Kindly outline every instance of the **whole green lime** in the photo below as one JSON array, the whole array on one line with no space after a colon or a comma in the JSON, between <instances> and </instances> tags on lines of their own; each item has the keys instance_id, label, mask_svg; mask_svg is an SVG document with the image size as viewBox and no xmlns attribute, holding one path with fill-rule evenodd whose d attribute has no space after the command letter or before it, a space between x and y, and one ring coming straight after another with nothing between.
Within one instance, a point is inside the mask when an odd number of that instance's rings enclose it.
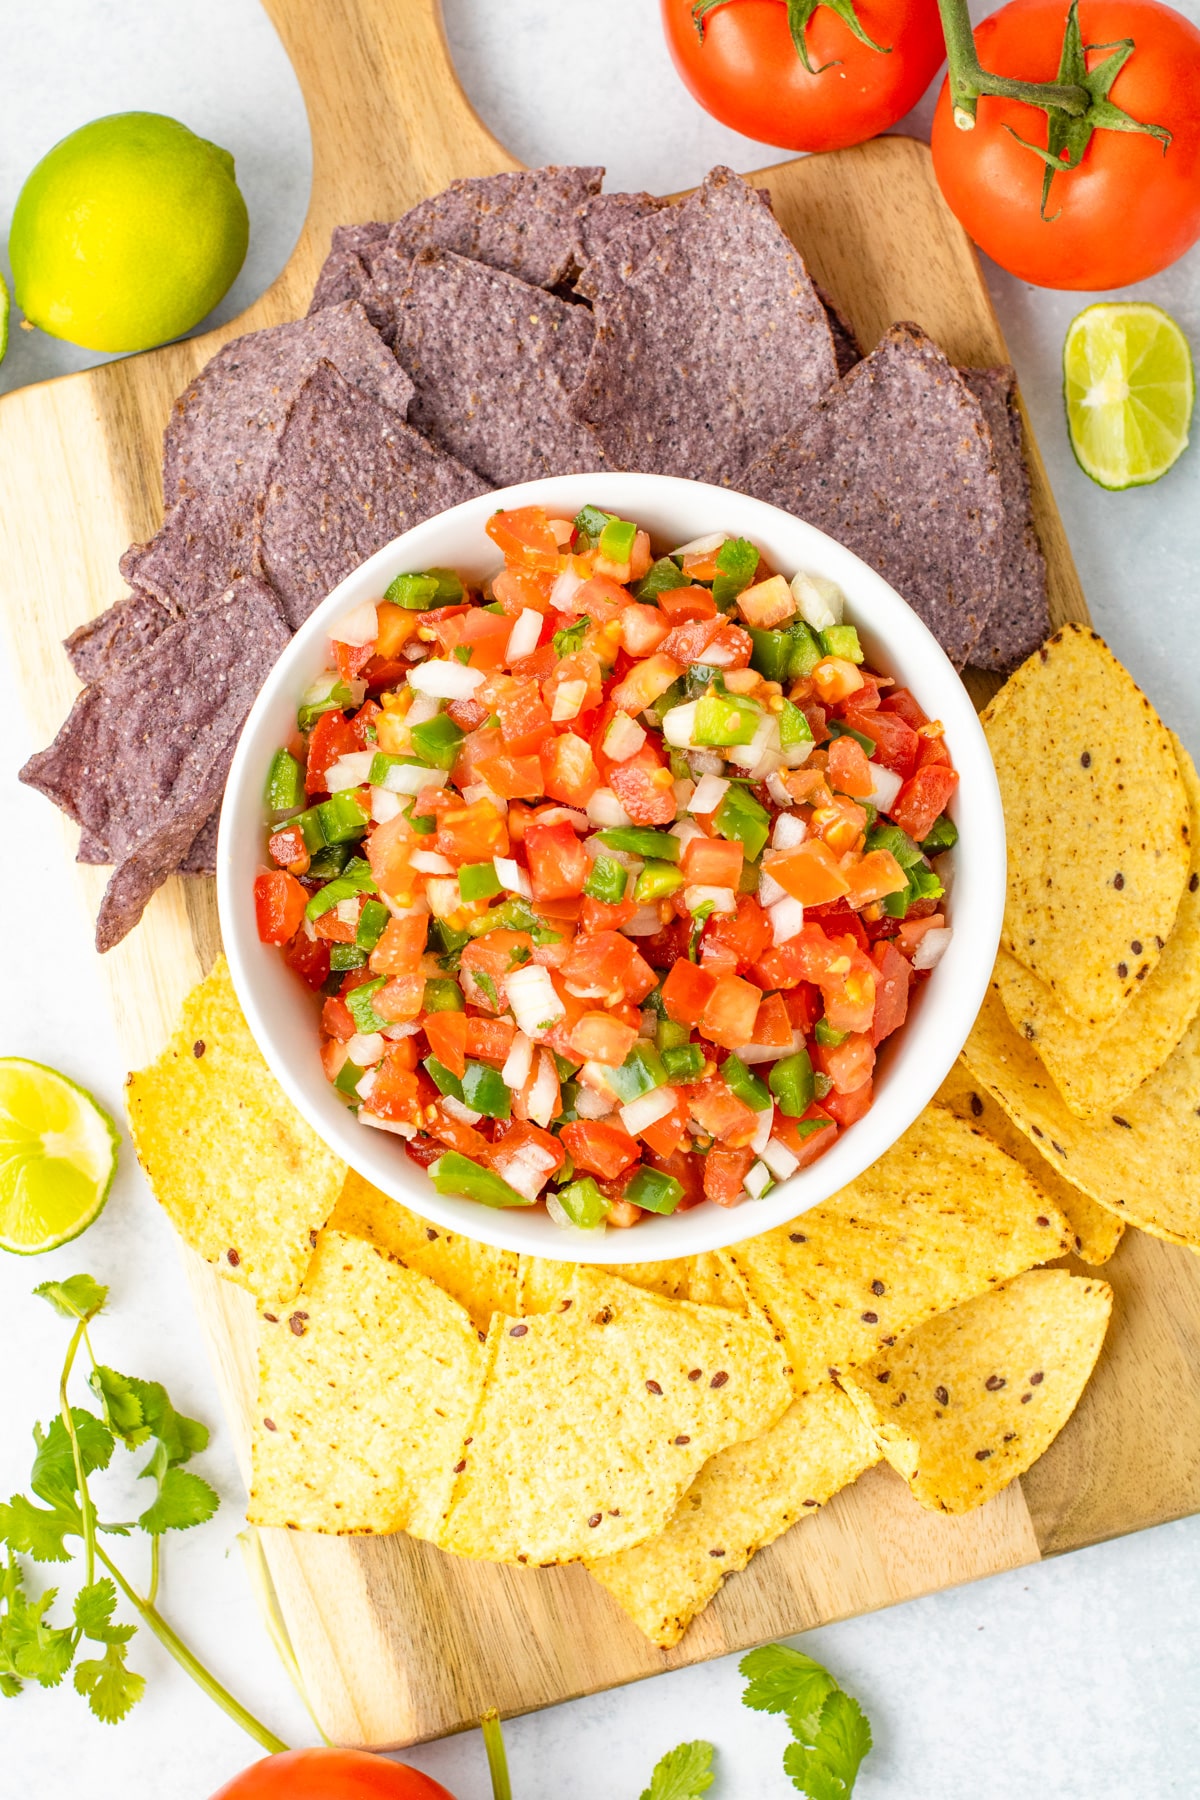
<instances>
[{"instance_id":1,"label":"whole green lime","mask_svg":"<svg viewBox=\"0 0 1200 1800\"><path fill-rule=\"evenodd\" d=\"M131 111L100 118L65 137L38 163L23 186L13 215L9 241L15 299L29 321L49 334L99 352L144 350L177 337L199 322L225 294L245 261L250 222L230 154L166 115Z\"/></svg>"}]
</instances>

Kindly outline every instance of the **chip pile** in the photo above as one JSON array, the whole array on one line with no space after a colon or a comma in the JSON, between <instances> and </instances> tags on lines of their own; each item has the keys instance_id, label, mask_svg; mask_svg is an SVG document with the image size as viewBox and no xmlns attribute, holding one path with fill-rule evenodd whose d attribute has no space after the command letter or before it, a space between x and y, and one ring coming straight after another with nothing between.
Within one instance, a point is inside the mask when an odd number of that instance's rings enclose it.
<instances>
[{"instance_id":1,"label":"chip pile","mask_svg":"<svg viewBox=\"0 0 1200 1800\"><path fill-rule=\"evenodd\" d=\"M80 861L115 865L96 928L100 951L121 941L170 872L212 873L220 798L240 724L283 644L326 594L369 555L420 521L491 488L543 476L609 468L654 471L726 484L793 511L831 532L881 571L932 628L955 663L1006 671L1049 632L1044 564L1034 531L1012 369L956 371L916 325L896 325L864 359L849 325L774 219L768 194L720 167L678 204L641 194L600 194L602 169L548 168L460 181L397 220L337 228L307 316L227 343L176 401L164 438L164 523L150 543L132 545L120 562L131 592L72 633L65 648L85 689L52 745L21 771L81 826Z\"/></svg>"},{"instance_id":2,"label":"chip pile","mask_svg":"<svg viewBox=\"0 0 1200 1800\"><path fill-rule=\"evenodd\" d=\"M883 1459L929 1510L956 1514L987 1502L1048 1448L1077 1404L1102 1346L1112 1293L1101 1279L1041 1267L1075 1248L1100 1260L1116 1243L1096 1233L1085 1198L1044 1170L998 1108L999 1143L976 1123L993 1108L964 1079L952 1083L881 1160L840 1193L790 1224L720 1252L656 1264L582 1267L492 1249L419 1219L323 1151L291 1108L250 1039L223 962L187 1000L178 1033L154 1066L130 1078L129 1107L136 1145L153 1187L186 1242L253 1293L259 1305L259 1375L249 1516L254 1523L331 1534L408 1532L460 1557L541 1567L580 1560L641 1631L662 1648L674 1645L732 1572Z\"/></svg>"}]
</instances>

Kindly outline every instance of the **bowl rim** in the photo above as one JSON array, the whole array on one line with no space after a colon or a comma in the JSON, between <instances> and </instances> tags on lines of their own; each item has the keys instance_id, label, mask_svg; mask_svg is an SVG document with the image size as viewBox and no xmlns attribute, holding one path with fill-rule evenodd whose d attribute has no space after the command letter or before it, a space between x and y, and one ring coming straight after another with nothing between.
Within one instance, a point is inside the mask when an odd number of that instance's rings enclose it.
<instances>
[{"instance_id":1,"label":"bowl rim","mask_svg":"<svg viewBox=\"0 0 1200 1800\"><path fill-rule=\"evenodd\" d=\"M958 1056L985 995L1001 933L1006 881L1005 830L999 787L981 723L965 686L931 632L881 575L835 539L796 516L739 492L672 476L607 471L545 478L487 492L425 520L382 547L341 581L311 613L279 657L249 712L233 758L220 817L217 853L218 913L230 975L252 1035L283 1090L322 1141L375 1186L433 1224L504 1250L540 1255L548 1260L615 1265L665 1260L717 1250L788 1222L846 1186L889 1149L933 1097ZM641 1221L635 1231L582 1232L556 1225L543 1208L493 1209L460 1197L440 1195L394 1134L363 1128L334 1093L315 1053L301 1052L276 1017L312 1003L276 950L258 941L251 895L253 871L262 866L263 778L300 693L328 662L330 622L365 600L379 598L390 577L408 567L451 566L482 575L501 561L482 528L497 509L545 504L553 515L570 517L589 502L651 526L653 536L686 543L698 530L674 538L656 522L694 512L764 546L776 563L832 577L846 593L848 615L887 674L915 663L929 716L942 719L961 780L950 807L960 831L948 895L955 929L950 944L904 1026L881 1055L882 1077L872 1108L815 1163L773 1187L765 1197L727 1210L707 1201L684 1213ZM457 556L431 547L446 538L463 541Z\"/></svg>"}]
</instances>

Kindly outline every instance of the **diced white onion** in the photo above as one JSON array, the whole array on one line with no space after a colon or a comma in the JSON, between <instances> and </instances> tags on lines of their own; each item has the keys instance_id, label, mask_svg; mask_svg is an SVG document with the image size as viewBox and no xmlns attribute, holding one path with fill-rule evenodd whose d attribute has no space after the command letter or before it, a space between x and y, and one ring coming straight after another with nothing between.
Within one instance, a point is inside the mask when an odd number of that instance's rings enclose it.
<instances>
[{"instance_id":1,"label":"diced white onion","mask_svg":"<svg viewBox=\"0 0 1200 1800\"><path fill-rule=\"evenodd\" d=\"M493 859L498 879L506 890L528 899L533 898L529 874L514 859L497 857Z\"/></svg>"},{"instance_id":2,"label":"diced white onion","mask_svg":"<svg viewBox=\"0 0 1200 1800\"><path fill-rule=\"evenodd\" d=\"M607 730L603 745L604 754L616 763L624 762L636 755L646 742L646 732L630 714L617 712Z\"/></svg>"},{"instance_id":3,"label":"diced white onion","mask_svg":"<svg viewBox=\"0 0 1200 1800\"><path fill-rule=\"evenodd\" d=\"M786 1047L762 1045L751 1043L739 1047L737 1053L740 1060L748 1066L775 1061L791 1053Z\"/></svg>"},{"instance_id":4,"label":"diced white onion","mask_svg":"<svg viewBox=\"0 0 1200 1800\"><path fill-rule=\"evenodd\" d=\"M705 836L700 827L689 817L676 822L670 829L668 834L675 838L681 844L681 853L691 841Z\"/></svg>"},{"instance_id":5,"label":"diced white onion","mask_svg":"<svg viewBox=\"0 0 1200 1800\"><path fill-rule=\"evenodd\" d=\"M646 905L639 908L633 917L621 928L624 934L634 938L643 938L655 935L662 929L662 922L657 905Z\"/></svg>"},{"instance_id":6,"label":"diced white onion","mask_svg":"<svg viewBox=\"0 0 1200 1800\"><path fill-rule=\"evenodd\" d=\"M331 634L333 641L357 648L364 647L375 642L378 636L378 617L375 603L363 602L341 618Z\"/></svg>"},{"instance_id":7,"label":"diced white onion","mask_svg":"<svg viewBox=\"0 0 1200 1800\"><path fill-rule=\"evenodd\" d=\"M464 1123L471 1125L476 1125L483 1116L479 1111L472 1109L453 1095L443 1095L440 1102L443 1109L452 1117Z\"/></svg>"},{"instance_id":8,"label":"diced white onion","mask_svg":"<svg viewBox=\"0 0 1200 1800\"><path fill-rule=\"evenodd\" d=\"M366 1107L360 1107L357 1116L357 1123L409 1139L417 1135L417 1127L410 1122L390 1120L373 1114Z\"/></svg>"},{"instance_id":9,"label":"diced white onion","mask_svg":"<svg viewBox=\"0 0 1200 1800\"><path fill-rule=\"evenodd\" d=\"M317 935L314 922L305 915L302 921L302 928L308 941L313 942L317 940Z\"/></svg>"},{"instance_id":10,"label":"diced white onion","mask_svg":"<svg viewBox=\"0 0 1200 1800\"><path fill-rule=\"evenodd\" d=\"M767 777L766 784L772 800L777 806L788 808L793 805L793 800L783 782L782 776L775 770Z\"/></svg>"},{"instance_id":11,"label":"diced white onion","mask_svg":"<svg viewBox=\"0 0 1200 1800\"><path fill-rule=\"evenodd\" d=\"M688 777L674 779L673 789L677 810L687 810L695 791L695 783Z\"/></svg>"},{"instance_id":12,"label":"diced white onion","mask_svg":"<svg viewBox=\"0 0 1200 1800\"><path fill-rule=\"evenodd\" d=\"M588 687L587 681L581 678L560 683L556 688L551 710L551 719L555 722L568 721L578 716L587 695Z\"/></svg>"},{"instance_id":13,"label":"diced white onion","mask_svg":"<svg viewBox=\"0 0 1200 1800\"><path fill-rule=\"evenodd\" d=\"M844 596L838 585L825 577L798 572L792 579L791 590L803 619L815 630L822 630L842 622L844 610Z\"/></svg>"},{"instance_id":14,"label":"diced white onion","mask_svg":"<svg viewBox=\"0 0 1200 1800\"><path fill-rule=\"evenodd\" d=\"M327 792L332 793L366 784L368 779L375 752L371 749L342 755L328 768L325 779Z\"/></svg>"},{"instance_id":15,"label":"diced white onion","mask_svg":"<svg viewBox=\"0 0 1200 1800\"><path fill-rule=\"evenodd\" d=\"M416 1035L422 1028L418 1021L408 1021L392 1023L385 1026L382 1035L390 1041L398 1041L407 1037Z\"/></svg>"},{"instance_id":16,"label":"diced white onion","mask_svg":"<svg viewBox=\"0 0 1200 1800\"><path fill-rule=\"evenodd\" d=\"M392 765L388 768L381 785L391 793L415 796L428 787L439 785L441 772L422 766L404 763Z\"/></svg>"},{"instance_id":17,"label":"diced white onion","mask_svg":"<svg viewBox=\"0 0 1200 1800\"><path fill-rule=\"evenodd\" d=\"M759 903L765 908L784 898L787 892L778 881L770 874L769 866L765 862L760 868L758 895Z\"/></svg>"},{"instance_id":18,"label":"diced white onion","mask_svg":"<svg viewBox=\"0 0 1200 1800\"><path fill-rule=\"evenodd\" d=\"M674 1108L677 1096L674 1088L668 1085L655 1089L620 1107L619 1111L622 1122L631 1136L636 1136L669 1114Z\"/></svg>"},{"instance_id":19,"label":"diced white onion","mask_svg":"<svg viewBox=\"0 0 1200 1800\"><path fill-rule=\"evenodd\" d=\"M403 724L410 728L416 724L425 723L440 715L441 701L429 694L414 692L412 700L403 718Z\"/></svg>"},{"instance_id":20,"label":"diced white onion","mask_svg":"<svg viewBox=\"0 0 1200 1800\"><path fill-rule=\"evenodd\" d=\"M726 751L727 758L748 771L753 772L766 752L770 751L780 755L778 718L773 714L766 713L758 723L753 738L749 744L733 746Z\"/></svg>"},{"instance_id":21,"label":"diced white onion","mask_svg":"<svg viewBox=\"0 0 1200 1800\"><path fill-rule=\"evenodd\" d=\"M526 1143L504 1155L501 1147L493 1157L493 1165L504 1180L527 1199L537 1201L555 1163L554 1155L535 1143Z\"/></svg>"},{"instance_id":22,"label":"diced white onion","mask_svg":"<svg viewBox=\"0 0 1200 1800\"><path fill-rule=\"evenodd\" d=\"M771 1184L771 1173L762 1161L756 1161L749 1170L744 1181L744 1186L747 1192L754 1198L760 1198Z\"/></svg>"},{"instance_id":23,"label":"diced white onion","mask_svg":"<svg viewBox=\"0 0 1200 1800\"><path fill-rule=\"evenodd\" d=\"M774 1107L773 1103L757 1112L755 1131L748 1146L758 1156L762 1155L770 1138L774 1121Z\"/></svg>"},{"instance_id":24,"label":"diced white onion","mask_svg":"<svg viewBox=\"0 0 1200 1800\"><path fill-rule=\"evenodd\" d=\"M786 850L797 846L803 842L807 836L807 826L799 816L790 812L780 813L775 822L771 838L772 847L779 850Z\"/></svg>"},{"instance_id":25,"label":"diced white onion","mask_svg":"<svg viewBox=\"0 0 1200 1800\"><path fill-rule=\"evenodd\" d=\"M431 877L426 880L425 892L431 912L439 919L445 919L456 913L463 903L458 881L454 878Z\"/></svg>"},{"instance_id":26,"label":"diced white onion","mask_svg":"<svg viewBox=\"0 0 1200 1800\"><path fill-rule=\"evenodd\" d=\"M712 914L736 914L736 897L733 888L694 884L683 888L683 899L688 911L694 914L702 906L711 904Z\"/></svg>"},{"instance_id":27,"label":"diced white onion","mask_svg":"<svg viewBox=\"0 0 1200 1800\"><path fill-rule=\"evenodd\" d=\"M382 787L376 786L370 789L371 818L373 822L379 824L386 823L403 812L403 803L400 796Z\"/></svg>"},{"instance_id":28,"label":"diced white onion","mask_svg":"<svg viewBox=\"0 0 1200 1800\"><path fill-rule=\"evenodd\" d=\"M616 1102L612 1097L590 1086L580 1085L575 1102L575 1111L581 1119L594 1120L609 1116L615 1109Z\"/></svg>"},{"instance_id":29,"label":"diced white onion","mask_svg":"<svg viewBox=\"0 0 1200 1800\"><path fill-rule=\"evenodd\" d=\"M376 1032L368 1034L356 1034L346 1043L347 1059L359 1067L366 1068L381 1061L385 1053L386 1043L381 1033Z\"/></svg>"},{"instance_id":30,"label":"diced white onion","mask_svg":"<svg viewBox=\"0 0 1200 1800\"><path fill-rule=\"evenodd\" d=\"M431 656L431 646L415 637L410 637L403 646L401 653L404 659L412 663L417 663L425 660Z\"/></svg>"},{"instance_id":31,"label":"diced white onion","mask_svg":"<svg viewBox=\"0 0 1200 1800\"><path fill-rule=\"evenodd\" d=\"M670 709L662 720L662 732L667 743L677 748L686 748L691 744L698 702L694 701Z\"/></svg>"},{"instance_id":32,"label":"diced white onion","mask_svg":"<svg viewBox=\"0 0 1200 1800\"><path fill-rule=\"evenodd\" d=\"M725 767L724 760L719 750L690 748L687 752L687 760L694 776L701 777L708 774L722 775Z\"/></svg>"},{"instance_id":33,"label":"diced white onion","mask_svg":"<svg viewBox=\"0 0 1200 1800\"><path fill-rule=\"evenodd\" d=\"M797 935L804 926L804 909L802 904L786 893L783 898L767 907L767 915L771 923L774 945L779 946Z\"/></svg>"},{"instance_id":34,"label":"diced white onion","mask_svg":"<svg viewBox=\"0 0 1200 1800\"><path fill-rule=\"evenodd\" d=\"M702 537L698 537L679 547L669 554L676 558L688 555L703 555L718 550L727 541L728 533L717 532Z\"/></svg>"},{"instance_id":35,"label":"diced white onion","mask_svg":"<svg viewBox=\"0 0 1200 1800\"><path fill-rule=\"evenodd\" d=\"M712 774L706 774L701 779L696 788L687 810L694 814L706 814L715 812L722 802L730 786L729 781Z\"/></svg>"},{"instance_id":36,"label":"diced white onion","mask_svg":"<svg viewBox=\"0 0 1200 1800\"><path fill-rule=\"evenodd\" d=\"M554 988L548 971L540 965L531 963L515 969L506 978L507 997L519 1029L534 1039L542 1037L565 1013L565 1006Z\"/></svg>"},{"instance_id":37,"label":"diced white onion","mask_svg":"<svg viewBox=\"0 0 1200 1800\"><path fill-rule=\"evenodd\" d=\"M411 671L408 676L409 686L417 692L444 699L457 700L469 698L485 679L484 673L456 660L430 659Z\"/></svg>"},{"instance_id":38,"label":"diced white onion","mask_svg":"<svg viewBox=\"0 0 1200 1800\"><path fill-rule=\"evenodd\" d=\"M340 924L356 926L359 918L364 897L360 895L354 895L337 902L334 910L336 917Z\"/></svg>"},{"instance_id":39,"label":"diced white onion","mask_svg":"<svg viewBox=\"0 0 1200 1800\"><path fill-rule=\"evenodd\" d=\"M627 812L613 791L606 787L599 787L587 802L587 817L592 826L601 829L612 829L629 826L632 822Z\"/></svg>"},{"instance_id":40,"label":"diced white onion","mask_svg":"<svg viewBox=\"0 0 1200 1800\"><path fill-rule=\"evenodd\" d=\"M763 1161L776 1179L782 1181L794 1174L799 1167L799 1161L790 1149L777 1138L772 1136L760 1154Z\"/></svg>"},{"instance_id":41,"label":"diced white onion","mask_svg":"<svg viewBox=\"0 0 1200 1800\"><path fill-rule=\"evenodd\" d=\"M871 761L870 767L874 783L873 792L865 799L880 812L889 813L903 784L901 776L880 764Z\"/></svg>"},{"instance_id":42,"label":"diced white onion","mask_svg":"<svg viewBox=\"0 0 1200 1800\"><path fill-rule=\"evenodd\" d=\"M537 1075L527 1103L530 1120L543 1127L548 1126L554 1114L555 1103L559 1094L559 1084L555 1065L550 1052L544 1049L538 1052ZM547 1156L547 1166L552 1166L553 1158ZM541 1155L548 1156L546 1152L541 1151Z\"/></svg>"},{"instance_id":43,"label":"diced white onion","mask_svg":"<svg viewBox=\"0 0 1200 1800\"><path fill-rule=\"evenodd\" d=\"M569 564L557 576L550 593L550 604L554 610L565 612L573 609L571 604L575 595L584 583L584 578L577 573L573 566Z\"/></svg>"},{"instance_id":44,"label":"diced white onion","mask_svg":"<svg viewBox=\"0 0 1200 1800\"><path fill-rule=\"evenodd\" d=\"M445 856L433 851L419 850L410 853L409 859L412 867L422 873L437 876L447 876L455 874L455 867Z\"/></svg>"},{"instance_id":45,"label":"diced white onion","mask_svg":"<svg viewBox=\"0 0 1200 1800\"><path fill-rule=\"evenodd\" d=\"M531 654L537 647L543 621L542 615L535 609L525 607L516 620L509 637L505 653L505 661L510 664Z\"/></svg>"},{"instance_id":46,"label":"diced white onion","mask_svg":"<svg viewBox=\"0 0 1200 1800\"><path fill-rule=\"evenodd\" d=\"M532 1069L533 1045L530 1039L522 1032L518 1031L514 1036L513 1043L501 1071L501 1077L506 1086L512 1091L519 1092L524 1086Z\"/></svg>"},{"instance_id":47,"label":"diced white onion","mask_svg":"<svg viewBox=\"0 0 1200 1800\"><path fill-rule=\"evenodd\" d=\"M934 927L925 932L920 939L913 956L913 967L917 970L931 970L937 966L949 945L953 933L950 927Z\"/></svg>"},{"instance_id":48,"label":"diced white onion","mask_svg":"<svg viewBox=\"0 0 1200 1800\"><path fill-rule=\"evenodd\" d=\"M369 1067L355 1086L355 1092L359 1099L364 1102L369 1101L372 1092L378 1081L378 1067Z\"/></svg>"},{"instance_id":49,"label":"diced white onion","mask_svg":"<svg viewBox=\"0 0 1200 1800\"><path fill-rule=\"evenodd\" d=\"M724 644L714 641L704 650L704 662L712 666L722 668L731 666L739 653L735 644Z\"/></svg>"},{"instance_id":50,"label":"diced white onion","mask_svg":"<svg viewBox=\"0 0 1200 1800\"><path fill-rule=\"evenodd\" d=\"M464 785L461 791L464 799L470 805L481 799L488 799L499 812L507 814L509 802L499 796L484 782L475 782Z\"/></svg>"}]
</instances>

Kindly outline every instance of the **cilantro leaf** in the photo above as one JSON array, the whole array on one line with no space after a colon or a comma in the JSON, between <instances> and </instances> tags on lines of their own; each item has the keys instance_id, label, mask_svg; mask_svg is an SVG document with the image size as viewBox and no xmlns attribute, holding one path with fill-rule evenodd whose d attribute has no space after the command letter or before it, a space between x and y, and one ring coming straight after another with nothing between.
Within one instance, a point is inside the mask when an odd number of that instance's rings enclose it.
<instances>
[{"instance_id":1,"label":"cilantro leaf","mask_svg":"<svg viewBox=\"0 0 1200 1800\"><path fill-rule=\"evenodd\" d=\"M30 1484L35 1495L52 1506L73 1505L77 1484L73 1449L61 1416L55 1416L46 1432L36 1427L34 1434L37 1449ZM75 1428L85 1477L95 1471L107 1468L113 1452L114 1440L106 1425L92 1413L80 1408L71 1408L71 1415Z\"/></svg>"},{"instance_id":2,"label":"cilantro leaf","mask_svg":"<svg viewBox=\"0 0 1200 1800\"><path fill-rule=\"evenodd\" d=\"M574 625L562 629L553 634L553 646L556 656L563 658L580 649L587 631L592 621L586 616L579 619Z\"/></svg>"},{"instance_id":3,"label":"cilantro leaf","mask_svg":"<svg viewBox=\"0 0 1200 1800\"><path fill-rule=\"evenodd\" d=\"M872 1747L870 1727L860 1707L817 1662L800 1652L775 1643L748 1654L738 1666L748 1683L742 1701L755 1710L784 1714L795 1740L784 1753L784 1771L807 1800L850 1800L861 1763Z\"/></svg>"},{"instance_id":4,"label":"cilantro leaf","mask_svg":"<svg viewBox=\"0 0 1200 1800\"><path fill-rule=\"evenodd\" d=\"M665 1754L654 1767L649 1787L641 1795L640 1800L695 1800L710 1788L714 1779L712 1765L714 1750L710 1743L700 1740L680 1744Z\"/></svg>"},{"instance_id":5,"label":"cilantro leaf","mask_svg":"<svg viewBox=\"0 0 1200 1800\"><path fill-rule=\"evenodd\" d=\"M145 1692L145 1678L126 1667L124 1644L109 1643L102 1659L86 1660L77 1663L74 1674L74 1685L77 1692L86 1697L92 1713L104 1723L115 1724L124 1718Z\"/></svg>"},{"instance_id":6,"label":"cilantro leaf","mask_svg":"<svg viewBox=\"0 0 1200 1800\"><path fill-rule=\"evenodd\" d=\"M157 1498L139 1517L137 1523L148 1534L156 1536L170 1529L182 1530L206 1522L217 1510L220 1500L212 1487L199 1476L169 1465L160 1476ZM152 1465L142 1472L144 1476L152 1473Z\"/></svg>"},{"instance_id":7,"label":"cilantro leaf","mask_svg":"<svg viewBox=\"0 0 1200 1800\"><path fill-rule=\"evenodd\" d=\"M748 1685L743 1696L743 1704L755 1710L786 1714L798 1722L811 1714L819 1713L825 1699L837 1686L833 1677L811 1658L786 1646L776 1644L765 1646L748 1654L739 1664L739 1672L747 1679Z\"/></svg>"},{"instance_id":8,"label":"cilantro leaf","mask_svg":"<svg viewBox=\"0 0 1200 1800\"><path fill-rule=\"evenodd\" d=\"M79 1320L89 1320L97 1315L106 1304L109 1290L88 1274L79 1274L60 1281L47 1281L34 1288L34 1294L44 1299L64 1317Z\"/></svg>"},{"instance_id":9,"label":"cilantro leaf","mask_svg":"<svg viewBox=\"0 0 1200 1800\"><path fill-rule=\"evenodd\" d=\"M88 1383L102 1407L106 1423L129 1449L137 1448L148 1439L151 1430L145 1420L144 1408L134 1382L110 1368L99 1364L88 1376Z\"/></svg>"},{"instance_id":10,"label":"cilantro leaf","mask_svg":"<svg viewBox=\"0 0 1200 1800\"><path fill-rule=\"evenodd\" d=\"M129 1384L142 1406L144 1421L148 1434L164 1445L168 1462L172 1464L185 1462L208 1446L209 1432L204 1425L177 1412L172 1405L164 1387L160 1383L128 1378Z\"/></svg>"},{"instance_id":11,"label":"cilantro leaf","mask_svg":"<svg viewBox=\"0 0 1200 1800\"><path fill-rule=\"evenodd\" d=\"M472 973L474 981L494 1008L499 1012L500 1006L498 994L492 976L485 971L473 970Z\"/></svg>"},{"instance_id":12,"label":"cilantro leaf","mask_svg":"<svg viewBox=\"0 0 1200 1800\"><path fill-rule=\"evenodd\" d=\"M127 1642L137 1632L134 1625L112 1624L112 1618L117 1596L115 1584L110 1578L104 1577L80 1590L75 1598L74 1609L75 1623L84 1636L92 1641L107 1644Z\"/></svg>"},{"instance_id":13,"label":"cilantro leaf","mask_svg":"<svg viewBox=\"0 0 1200 1800\"><path fill-rule=\"evenodd\" d=\"M82 1519L74 1507L60 1506L47 1510L34 1506L24 1495L13 1495L7 1506L0 1506L0 1534L12 1550L28 1555L37 1562L68 1562L72 1558L64 1543L66 1535L82 1536Z\"/></svg>"},{"instance_id":14,"label":"cilantro leaf","mask_svg":"<svg viewBox=\"0 0 1200 1800\"><path fill-rule=\"evenodd\" d=\"M44 1687L57 1686L69 1668L74 1652L73 1633L68 1629L49 1625L44 1616L56 1597L57 1590L49 1587L36 1601L26 1598L18 1578L6 1583L8 1605L0 1623L0 1669L9 1677L4 1690L11 1696L19 1692L23 1679L33 1679Z\"/></svg>"}]
</instances>

